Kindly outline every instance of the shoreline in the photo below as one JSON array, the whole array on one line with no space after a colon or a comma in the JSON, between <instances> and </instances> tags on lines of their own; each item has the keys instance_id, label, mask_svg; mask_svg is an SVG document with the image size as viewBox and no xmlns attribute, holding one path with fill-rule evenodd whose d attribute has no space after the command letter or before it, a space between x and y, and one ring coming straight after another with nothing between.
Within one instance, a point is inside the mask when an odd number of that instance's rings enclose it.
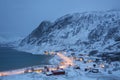
<instances>
[{"instance_id":1,"label":"shoreline","mask_svg":"<svg viewBox=\"0 0 120 80\"><path fill-rule=\"evenodd\" d=\"M50 61L54 56L49 55L37 54L28 53L23 51L19 51L13 48L5 47L0 47L0 54L1 52L0 56L1 54L0 58L0 62L1 64L0 69L1 67L0 72L2 71L6 71L10 70L19 69L27 67L35 66L44 65L51 65L51 62Z\"/></svg>"}]
</instances>

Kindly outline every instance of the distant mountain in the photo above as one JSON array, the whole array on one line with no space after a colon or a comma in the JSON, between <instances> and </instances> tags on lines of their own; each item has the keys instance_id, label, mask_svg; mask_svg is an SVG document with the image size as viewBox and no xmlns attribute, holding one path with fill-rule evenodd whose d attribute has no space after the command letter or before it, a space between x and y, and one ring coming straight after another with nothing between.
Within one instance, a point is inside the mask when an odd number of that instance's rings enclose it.
<instances>
[{"instance_id":1,"label":"distant mountain","mask_svg":"<svg viewBox=\"0 0 120 80\"><path fill-rule=\"evenodd\" d=\"M13 36L9 37L11 36L0 35L0 47L9 47L18 46L18 45L21 41L23 38L21 37L11 37Z\"/></svg>"},{"instance_id":2,"label":"distant mountain","mask_svg":"<svg viewBox=\"0 0 120 80\"><path fill-rule=\"evenodd\" d=\"M25 38L21 41L19 49L29 51L38 52L42 53L44 51L50 51L67 50L71 50L83 53L87 53L93 50L98 50L99 52L106 51L120 51L120 11L118 10L108 10L110 11L92 12L88 12L80 13L68 14L59 18L54 22L52 23L49 21L44 21L34 30L33 30L31 34L30 34Z\"/></svg>"}]
</instances>

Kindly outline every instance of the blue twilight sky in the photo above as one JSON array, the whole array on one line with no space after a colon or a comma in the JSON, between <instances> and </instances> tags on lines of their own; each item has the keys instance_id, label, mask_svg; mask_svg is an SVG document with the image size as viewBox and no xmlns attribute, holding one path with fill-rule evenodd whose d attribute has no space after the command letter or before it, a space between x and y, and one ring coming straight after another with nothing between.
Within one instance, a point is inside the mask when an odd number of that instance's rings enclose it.
<instances>
[{"instance_id":1,"label":"blue twilight sky","mask_svg":"<svg viewBox=\"0 0 120 80\"><path fill-rule=\"evenodd\" d=\"M0 0L0 35L5 35L14 36L12 35L19 36L25 36L27 35L40 24L41 21L46 20L54 21L56 19L66 14L70 13L79 12L89 11L106 10L118 8L120 7L120 0Z\"/></svg>"}]
</instances>

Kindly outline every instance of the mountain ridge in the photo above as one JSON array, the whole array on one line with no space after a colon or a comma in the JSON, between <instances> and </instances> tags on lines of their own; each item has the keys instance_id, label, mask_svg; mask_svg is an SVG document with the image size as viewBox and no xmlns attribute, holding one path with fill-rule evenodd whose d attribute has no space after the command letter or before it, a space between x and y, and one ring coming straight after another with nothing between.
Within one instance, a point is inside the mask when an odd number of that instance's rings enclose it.
<instances>
[{"instance_id":1,"label":"mountain ridge","mask_svg":"<svg viewBox=\"0 0 120 80\"><path fill-rule=\"evenodd\" d=\"M99 11L90 12L78 13L68 14L59 18L54 22L52 23L49 21L43 21L36 29L32 31L33 32L21 41L19 49L21 49L21 51L24 47L24 51L26 49L41 53L45 51L53 51L66 50L70 50L72 49L78 52L87 53L88 53L92 50L105 51L120 51L120 47L119 49L120 43L120 10L111 10L107 11L103 11L97 12Z\"/></svg>"}]
</instances>

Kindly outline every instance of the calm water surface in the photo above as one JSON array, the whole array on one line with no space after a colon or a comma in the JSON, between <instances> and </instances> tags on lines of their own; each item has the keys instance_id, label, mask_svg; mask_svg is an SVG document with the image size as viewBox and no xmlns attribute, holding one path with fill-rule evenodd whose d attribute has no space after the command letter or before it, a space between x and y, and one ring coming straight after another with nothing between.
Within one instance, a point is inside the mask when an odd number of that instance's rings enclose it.
<instances>
[{"instance_id":1,"label":"calm water surface","mask_svg":"<svg viewBox=\"0 0 120 80\"><path fill-rule=\"evenodd\" d=\"M27 67L31 66L40 65L49 64L50 57L51 59L52 57L53 56L43 55L35 55L28 53L15 50L10 48L4 47L0 47L0 71L4 71L16 69Z\"/></svg>"}]
</instances>

